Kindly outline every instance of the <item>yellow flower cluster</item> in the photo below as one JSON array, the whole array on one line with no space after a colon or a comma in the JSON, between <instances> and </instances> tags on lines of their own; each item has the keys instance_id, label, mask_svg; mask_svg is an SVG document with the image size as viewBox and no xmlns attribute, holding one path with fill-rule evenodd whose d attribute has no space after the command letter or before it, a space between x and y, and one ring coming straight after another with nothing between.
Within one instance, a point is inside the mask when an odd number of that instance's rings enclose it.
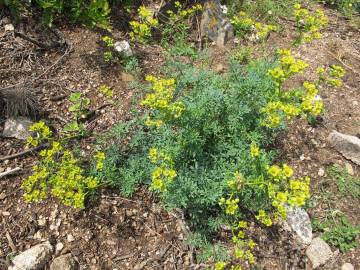
<instances>
[{"instance_id":1,"label":"yellow flower cluster","mask_svg":"<svg viewBox=\"0 0 360 270\"><path fill-rule=\"evenodd\" d=\"M235 16L230 20L236 31L237 32L241 35L248 33L252 31L255 31L258 36L260 41L262 41L266 39L271 31L275 31L278 29L273 25L269 25L263 24L254 20L248 16L249 15L242 11L240 12L239 12L237 16Z\"/></svg>"},{"instance_id":2,"label":"yellow flower cluster","mask_svg":"<svg viewBox=\"0 0 360 270\"><path fill-rule=\"evenodd\" d=\"M304 94L302 96L302 101L300 107L302 111L302 112L307 113L315 117L319 115L323 110L324 106L322 99L318 95L318 90L315 84L309 82L305 82L304 81L303 86L305 90Z\"/></svg>"},{"instance_id":3,"label":"yellow flower cluster","mask_svg":"<svg viewBox=\"0 0 360 270\"><path fill-rule=\"evenodd\" d=\"M332 65L331 67L330 65L329 78L326 78L326 82L332 86L338 87L342 85L342 81L341 79L345 74L345 70L341 67L336 65Z\"/></svg>"},{"instance_id":4,"label":"yellow flower cluster","mask_svg":"<svg viewBox=\"0 0 360 270\"><path fill-rule=\"evenodd\" d=\"M294 4L294 14L298 30L300 34L299 38L298 43L305 42L311 42L312 40L321 38L322 36L320 32L321 28L325 26L329 22L327 18L322 10L318 9L311 15L308 9L302 8L300 4Z\"/></svg>"},{"instance_id":5,"label":"yellow flower cluster","mask_svg":"<svg viewBox=\"0 0 360 270\"><path fill-rule=\"evenodd\" d=\"M146 106L153 110L155 110L159 113L158 118L154 120L149 118L145 123L149 126L161 126L164 122L175 119L181 116L181 115L185 109L182 102L173 102L175 87L176 89L175 80L173 79L159 79L149 75L145 79L152 84L152 93L148 94L145 98L141 103L141 105Z\"/></svg>"},{"instance_id":6,"label":"yellow flower cluster","mask_svg":"<svg viewBox=\"0 0 360 270\"><path fill-rule=\"evenodd\" d=\"M105 158L105 153L103 152L97 152L95 155L96 165L96 169L98 170L102 170L104 166L104 162L106 157Z\"/></svg>"},{"instance_id":7,"label":"yellow flower cluster","mask_svg":"<svg viewBox=\"0 0 360 270\"><path fill-rule=\"evenodd\" d=\"M202 10L202 5L200 4L193 5L193 6L187 9L184 9L182 3L178 2L180 1L175 1L175 7L177 8L177 12L175 13L174 11L170 10L167 11L169 18L172 23L176 23L177 22L193 16L195 13Z\"/></svg>"},{"instance_id":8,"label":"yellow flower cluster","mask_svg":"<svg viewBox=\"0 0 360 270\"><path fill-rule=\"evenodd\" d=\"M260 149L254 141L252 144L251 142L250 149L250 153L251 157L253 157L254 158L259 156L260 154Z\"/></svg>"},{"instance_id":9,"label":"yellow flower cluster","mask_svg":"<svg viewBox=\"0 0 360 270\"><path fill-rule=\"evenodd\" d=\"M227 199L223 198L220 199L219 204L220 205L222 206L223 204L225 207L225 213L228 215L235 215L236 212L238 208L239 199L238 198L232 199L231 197Z\"/></svg>"},{"instance_id":10,"label":"yellow flower cluster","mask_svg":"<svg viewBox=\"0 0 360 270\"><path fill-rule=\"evenodd\" d=\"M46 141L47 140L52 136L52 132L48 126L42 121L40 121L38 122L33 124L29 129L29 131L36 133L35 137L33 136L28 137L27 142L28 145L34 146L38 146L40 142Z\"/></svg>"},{"instance_id":11,"label":"yellow flower cluster","mask_svg":"<svg viewBox=\"0 0 360 270\"><path fill-rule=\"evenodd\" d=\"M173 168L173 162L170 156L163 151L160 151L155 148L151 148L149 151L149 158L151 162L152 163L157 165L154 170L153 169L151 180L152 178L152 182L151 186L153 190L157 190L163 192L165 192L169 183L171 183L177 175L175 170Z\"/></svg>"},{"instance_id":12,"label":"yellow flower cluster","mask_svg":"<svg viewBox=\"0 0 360 270\"><path fill-rule=\"evenodd\" d=\"M99 89L99 91L103 94L108 98L110 99L113 98L113 92L111 88L109 86L105 85L101 85Z\"/></svg>"},{"instance_id":13,"label":"yellow flower cluster","mask_svg":"<svg viewBox=\"0 0 360 270\"><path fill-rule=\"evenodd\" d=\"M84 208L85 199L87 192L93 192L98 187L99 183L98 179L94 177L90 176L86 177L82 168L78 165L78 161L69 150L65 150L61 158L59 163L59 167L53 172L53 176L49 176L49 182L51 189L52 195L60 199L64 204L68 206L72 206L76 208Z\"/></svg>"},{"instance_id":14,"label":"yellow flower cluster","mask_svg":"<svg viewBox=\"0 0 360 270\"><path fill-rule=\"evenodd\" d=\"M114 39L108 36L105 36L101 38L103 42L104 42L107 47L112 48L115 46L114 41Z\"/></svg>"},{"instance_id":15,"label":"yellow flower cluster","mask_svg":"<svg viewBox=\"0 0 360 270\"><path fill-rule=\"evenodd\" d=\"M301 73L304 69L308 67L308 64L301 60L298 60L293 57L290 49L281 49L277 52L280 57L280 64L276 67L274 69L270 69L267 73L271 76L278 88L280 88L283 82L291 76L297 73Z\"/></svg>"},{"instance_id":16,"label":"yellow flower cluster","mask_svg":"<svg viewBox=\"0 0 360 270\"><path fill-rule=\"evenodd\" d=\"M259 210L258 213L259 214L254 217L260 222L266 226L270 227L273 224L271 219L264 210Z\"/></svg>"},{"instance_id":17,"label":"yellow flower cluster","mask_svg":"<svg viewBox=\"0 0 360 270\"><path fill-rule=\"evenodd\" d=\"M275 102L270 102L263 108L262 108L260 112L267 116L265 118L263 121L263 125L264 125L270 128L274 128L278 127L281 123L283 114L287 119L291 119L299 115L300 115L301 111L298 107L293 104L279 101Z\"/></svg>"},{"instance_id":18,"label":"yellow flower cluster","mask_svg":"<svg viewBox=\"0 0 360 270\"><path fill-rule=\"evenodd\" d=\"M273 165L268 168L268 174L270 181L268 185L268 197L272 200L272 204L277 210L276 214L282 218L286 218L286 212L285 205L287 204L291 206L303 206L308 198L310 197L310 191L309 186L310 182L310 178L308 177L296 179L290 179L293 175L293 169L284 163L283 166Z\"/></svg>"},{"instance_id":19,"label":"yellow flower cluster","mask_svg":"<svg viewBox=\"0 0 360 270\"><path fill-rule=\"evenodd\" d=\"M153 15L151 11L145 7L144 6L140 6L138 10L139 17L139 21L131 21L130 24L132 31L130 34L131 39L136 39L141 42L146 42L152 35L152 28L157 27L159 23L157 19L153 18Z\"/></svg>"},{"instance_id":20,"label":"yellow flower cluster","mask_svg":"<svg viewBox=\"0 0 360 270\"><path fill-rule=\"evenodd\" d=\"M329 78L324 78L325 68L321 67L316 70L320 77L318 81L314 83L305 81L301 90L297 89L292 89L285 92L281 88L283 82L292 75L299 72L302 72L308 65L303 61L294 59L290 50L283 49L278 52L281 57L279 66L269 70L269 74L275 83L276 85L279 99L276 101L267 102L269 103L259 111L265 115L263 122L264 125L270 128L274 128L279 127L285 117L288 121L298 116L309 117L316 117L323 112L324 106L322 99L318 94L319 93L318 86L320 82L324 81L330 84L341 84L341 80L337 79L344 74L344 70L340 67L331 68L329 74ZM291 96L296 96L297 98L291 98Z\"/></svg>"},{"instance_id":21,"label":"yellow flower cluster","mask_svg":"<svg viewBox=\"0 0 360 270\"><path fill-rule=\"evenodd\" d=\"M40 154L42 158L39 165L33 166L33 174L24 180L21 187L25 190L24 199L29 202L34 201L36 202L46 198L49 190L52 195L60 199L65 205L72 206L76 208L83 208L86 194L94 190L98 187L99 182L96 178L84 176L84 172L78 164L78 161L69 150L64 150L59 142L53 141L50 149L41 151Z\"/></svg>"}]
</instances>

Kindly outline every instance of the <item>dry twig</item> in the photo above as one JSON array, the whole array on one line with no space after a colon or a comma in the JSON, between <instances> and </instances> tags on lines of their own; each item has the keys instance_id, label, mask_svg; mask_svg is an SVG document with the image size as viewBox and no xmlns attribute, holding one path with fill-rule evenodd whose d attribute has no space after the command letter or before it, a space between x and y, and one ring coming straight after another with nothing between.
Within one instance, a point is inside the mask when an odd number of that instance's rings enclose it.
<instances>
[{"instance_id":1,"label":"dry twig","mask_svg":"<svg viewBox=\"0 0 360 270\"><path fill-rule=\"evenodd\" d=\"M16 167L16 168L6 171L2 173L0 173L0 179L4 177L15 173L21 170L21 169L20 167Z\"/></svg>"},{"instance_id":2,"label":"dry twig","mask_svg":"<svg viewBox=\"0 0 360 270\"><path fill-rule=\"evenodd\" d=\"M0 157L0 161L3 161L13 159L21 156L26 155L33 152L38 151L46 147L48 147L49 144L47 143L40 145L36 147L29 149L23 151L18 153L6 156Z\"/></svg>"}]
</instances>

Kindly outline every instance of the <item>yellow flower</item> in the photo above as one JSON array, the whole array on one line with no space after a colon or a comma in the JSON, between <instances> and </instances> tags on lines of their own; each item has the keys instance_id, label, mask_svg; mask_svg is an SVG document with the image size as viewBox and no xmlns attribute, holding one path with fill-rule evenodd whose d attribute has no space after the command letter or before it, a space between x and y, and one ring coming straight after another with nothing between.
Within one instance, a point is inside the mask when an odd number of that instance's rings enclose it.
<instances>
[{"instance_id":1,"label":"yellow flower","mask_svg":"<svg viewBox=\"0 0 360 270\"><path fill-rule=\"evenodd\" d=\"M282 171L284 175L288 178L290 178L293 174L293 169L286 164L283 164L283 168Z\"/></svg>"},{"instance_id":2,"label":"yellow flower","mask_svg":"<svg viewBox=\"0 0 360 270\"><path fill-rule=\"evenodd\" d=\"M250 153L253 158L256 157L258 157L260 154L260 150L258 146L257 147L256 143L252 142L254 143L251 143L250 149Z\"/></svg>"},{"instance_id":3,"label":"yellow flower","mask_svg":"<svg viewBox=\"0 0 360 270\"><path fill-rule=\"evenodd\" d=\"M273 165L268 169L268 173L274 178L278 178L280 176L281 172L281 170L279 166L277 165Z\"/></svg>"}]
</instances>

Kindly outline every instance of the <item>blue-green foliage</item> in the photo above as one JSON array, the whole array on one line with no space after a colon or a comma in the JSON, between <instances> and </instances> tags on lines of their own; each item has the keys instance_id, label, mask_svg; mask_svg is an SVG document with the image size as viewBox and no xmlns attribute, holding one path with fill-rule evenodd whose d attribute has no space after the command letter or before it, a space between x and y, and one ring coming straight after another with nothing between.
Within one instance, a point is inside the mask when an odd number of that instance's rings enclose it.
<instances>
[{"instance_id":1,"label":"blue-green foliage","mask_svg":"<svg viewBox=\"0 0 360 270\"><path fill-rule=\"evenodd\" d=\"M218 202L226 190L227 181L233 176L235 171L240 171L246 177L256 178L260 173L260 169L253 165L249 151L251 142L255 142L259 145L264 147L272 141L273 135L261 125L260 109L273 97L274 85L267 75L270 64L263 62L255 62L246 67L233 64L229 75L219 75L207 70L200 70L195 67L177 62L167 65L164 76L175 78L177 84L175 99L184 103L186 109L181 117L157 129L144 126L141 119L125 124L120 124L114 132L116 136L116 144L109 149L106 167L110 167L111 174L106 173L102 176L107 182L119 187L125 195L129 195L137 183L149 183L153 166L148 159L148 149L152 147L163 150L172 157L177 176L166 192L159 194L165 205L170 208L180 208L185 209L187 215L198 230L214 227L209 225L219 224L216 220L221 218ZM249 186L243 189L242 206L247 210L267 209L270 205L263 190ZM262 164L269 164L272 157L271 152L261 156Z\"/></svg>"}]
</instances>

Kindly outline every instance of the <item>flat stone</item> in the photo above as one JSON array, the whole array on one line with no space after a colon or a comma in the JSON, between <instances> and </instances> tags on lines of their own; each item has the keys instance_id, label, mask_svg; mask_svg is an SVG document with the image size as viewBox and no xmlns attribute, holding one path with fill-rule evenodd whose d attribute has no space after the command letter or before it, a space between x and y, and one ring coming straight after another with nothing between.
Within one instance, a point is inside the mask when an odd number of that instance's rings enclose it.
<instances>
[{"instance_id":1,"label":"flat stone","mask_svg":"<svg viewBox=\"0 0 360 270\"><path fill-rule=\"evenodd\" d=\"M355 269L353 265L349 263L344 263L341 268L341 270L354 270Z\"/></svg>"},{"instance_id":2,"label":"flat stone","mask_svg":"<svg viewBox=\"0 0 360 270\"><path fill-rule=\"evenodd\" d=\"M311 263L313 268L315 269L320 266L325 264L328 260L332 258L333 254L328 244L323 240L319 237L313 239L310 245L306 250L306 254L309 259Z\"/></svg>"},{"instance_id":3,"label":"flat stone","mask_svg":"<svg viewBox=\"0 0 360 270\"><path fill-rule=\"evenodd\" d=\"M5 123L4 128L2 135L9 138L14 138L22 140L26 140L31 134L29 131L30 126L34 123L29 119L24 117L19 117L15 118L11 118L7 119Z\"/></svg>"},{"instance_id":4,"label":"flat stone","mask_svg":"<svg viewBox=\"0 0 360 270\"><path fill-rule=\"evenodd\" d=\"M358 137L340 133L336 131L332 131L328 138L328 140L332 146L346 158L352 161L358 165L360 165L360 140Z\"/></svg>"},{"instance_id":5,"label":"flat stone","mask_svg":"<svg viewBox=\"0 0 360 270\"><path fill-rule=\"evenodd\" d=\"M78 269L78 264L71 254L67 254L58 257L54 259L50 266L50 270L74 270Z\"/></svg>"},{"instance_id":6,"label":"flat stone","mask_svg":"<svg viewBox=\"0 0 360 270\"><path fill-rule=\"evenodd\" d=\"M121 75L122 82L123 81L127 83L133 82L134 80L134 76L128 73L124 72L122 72Z\"/></svg>"},{"instance_id":7,"label":"flat stone","mask_svg":"<svg viewBox=\"0 0 360 270\"><path fill-rule=\"evenodd\" d=\"M309 216L307 212L303 209L299 207L286 207L287 211L287 218L285 223L291 228L291 230L295 232L298 239L302 244L308 245L311 243L312 239L312 230L311 221Z\"/></svg>"},{"instance_id":8,"label":"flat stone","mask_svg":"<svg viewBox=\"0 0 360 270\"><path fill-rule=\"evenodd\" d=\"M234 36L234 31L233 27L229 21L224 14L222 8L221 4L219 0L208 0L204 5L200 28L201 28L201 34L203 37L205 36L216 43L219 47L225 46L229 41L233 40Z\"/></svg>"},{"instance_id":9,"label":"flat stone","mask_svg":"<svg viewBox=\"0 0 360 270\"><path fill-rule=\"evenodd\" d=\"M53 253L53 247L49 241L47 241L40 244L36 245L14 257L12 261L12 265L7 270L39 270L43 268L51 257Z\"/></svg>"}]
</instances>

